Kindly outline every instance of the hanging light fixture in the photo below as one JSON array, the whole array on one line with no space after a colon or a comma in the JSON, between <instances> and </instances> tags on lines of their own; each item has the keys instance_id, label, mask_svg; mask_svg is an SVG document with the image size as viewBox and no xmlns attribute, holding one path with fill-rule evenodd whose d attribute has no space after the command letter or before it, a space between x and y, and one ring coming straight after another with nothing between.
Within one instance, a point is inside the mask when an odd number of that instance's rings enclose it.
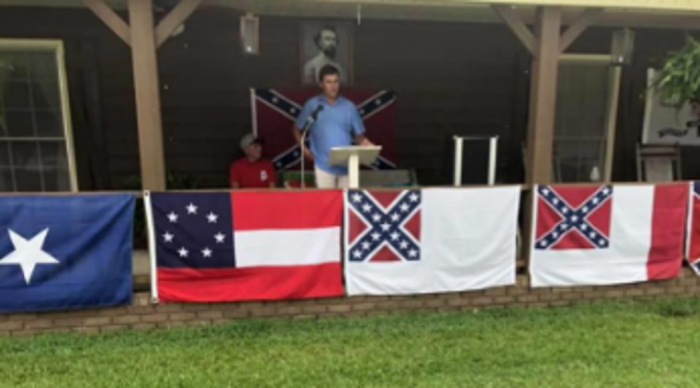
<instances>
[{"instance_id":1,"label":"hanging light fixture","mask_svg":"<svg viewBox=\"0 0 700 388\"><path fill-rule=\"evenodd\" d=\"M618 66L627 66L632 64L633 59L635 32L628 28L623 28L625 29L614 31L613 33L611 53L612 59L612 64Z\"/></svg>"},{"instance_id":2,"label":"hanging light fixture","mask_svg":"<svg viewBox=\"0 0 700 388\"><path fill-rule=\"evenodd\" d=\"M241 41L244 54L249 55L255 55L259 54L259 19L260 18L250 13L241 16L240 23L240 27Z\"/></svg>"}]
</instances>

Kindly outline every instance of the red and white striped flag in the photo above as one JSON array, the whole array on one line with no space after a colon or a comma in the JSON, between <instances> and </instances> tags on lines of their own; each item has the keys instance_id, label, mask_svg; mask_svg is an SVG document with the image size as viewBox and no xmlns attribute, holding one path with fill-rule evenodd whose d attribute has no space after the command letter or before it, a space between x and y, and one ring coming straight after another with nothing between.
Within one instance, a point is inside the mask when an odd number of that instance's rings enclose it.
<instances>
[{"instance_id":1,"label":"red and white striped flag","mask_svg":"<svg viewBox=\"0 0 700 388\"><path fill-rule=\"evenodd\" d=\"M608 285L674 278L679 274L683 258L684 237L689 190L687 183L631 186L535 186L534 217L530 264L531 281L533 287L592 285Z\"/></svg>"},{"instance_id":2,"label":"red and white striped flag","mask_svg":"<svg viewBox=\"0 0 700 388\"><path fill-rule=\"evenodd\" d=\"M217 302L230 301L295 299L339 296L343 294L340 245L343 198L341 191L207 193L153 193L146 197L157 266L154 296L161 301Z\"/></svg>"}]
</instances>

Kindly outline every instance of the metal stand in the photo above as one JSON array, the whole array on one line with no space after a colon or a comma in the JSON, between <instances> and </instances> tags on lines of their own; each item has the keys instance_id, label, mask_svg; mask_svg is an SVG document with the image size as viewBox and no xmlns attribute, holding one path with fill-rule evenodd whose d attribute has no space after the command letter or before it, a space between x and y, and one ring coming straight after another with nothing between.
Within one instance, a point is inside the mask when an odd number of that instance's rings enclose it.
<instances>
[{"instance_id":1,"label":"metal stand","mask_svg":"<svg viewBox=\"0 0 700 388\"><path fill-rule=\"evenodd\" d=\"M306 188L305 183L305 161L306 139L307 135L310 130L310 128L314 121L308 121L303 130L302 133L300 145L301 149L301 189Z\"/></svg>"}]
</instances>

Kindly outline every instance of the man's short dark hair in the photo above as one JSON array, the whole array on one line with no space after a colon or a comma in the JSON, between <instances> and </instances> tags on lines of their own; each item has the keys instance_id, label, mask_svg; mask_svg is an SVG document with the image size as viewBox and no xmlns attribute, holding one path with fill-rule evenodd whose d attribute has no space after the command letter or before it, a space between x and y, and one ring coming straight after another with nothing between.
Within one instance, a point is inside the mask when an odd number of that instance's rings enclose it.
<instances>
[{"instance_id":1,"label":"man's short dark hair","mask_svg":"<svg viewBox=\"0 0 700 388\"><path fill-rule=\"evenodd\" d=\"M324 78L327 76L331 75L335 75L340 76L340 72L338 68L332 65L324 65L319 72L318 78L318 82L323 82Z\"/></svg>"},{"instance_id":2,"label":"man's short dark hair","mask_svg":"<svg viewBox=\"0 0 700 388\"><path fill-rule=\"evenodd\" d=\"M337 44L340 44L339 37L339 35L335 27L328 25L326 25L319 29L315 35L314 35L313 39L316 45L319 49L321 48L320 43L321 36L323 31L329 31L335 34L337 42Z\"/></svg>"}]
</instances>

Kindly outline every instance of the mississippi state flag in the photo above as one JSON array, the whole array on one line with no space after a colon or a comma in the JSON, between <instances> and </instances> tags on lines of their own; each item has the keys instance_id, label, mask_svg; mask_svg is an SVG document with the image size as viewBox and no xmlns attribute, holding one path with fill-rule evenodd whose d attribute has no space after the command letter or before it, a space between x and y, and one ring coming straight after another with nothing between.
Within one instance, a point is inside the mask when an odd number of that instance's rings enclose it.
<instances>
[{"instance_id":1,"label":"mississippi state flag","mask_svg":"<svg viewBox=\"0 0 700 388\"><path fill-rule=\"evenodd\" d=\"M433 293L480 289L514 284L515 280L517 219L520 193L519 186L481 189L439 189L376 191L350 190L345 193L345 270L348 295L391 295Z\"/></svg>"},{"instance_id":2,"label":"mississippi state flag","mask_svg":"<svg viewBox=\"0 0 700 388\"><path fill-rule=\"evenodd\" d=\"M690 264L696 274L700 275L700 182L693 182L690 189L691 191L690 210L688 216L688 249L687 256Z\"/></svg>"},{"instance_id":3,"label":"mississippi state flag","mask_svg":"<svg viewBox=\"0 0 700 388\"><path fill-rule=\"evenodd\" d=\"M259 192L250 191L226 193L155 193L145 196L155 250L154 259L157 268L153 298L162 301L211 302L313 298L340 296L343 292L341 276L340 247L342 204L342 193L337 191L279 192Z\"/></svg>"},{"instance_id":4,"label":"mississippi state flag","mask_svg":"<svg viewBox=\"0 0 700 388\"><path fill-rule=\"evenodd\" d=\"M251 104L253 111L253 125L255 134L265 140L265 154L272 160L276 170L285 170L293 168L299 163L301 152L291 133L292 128L306 101L320 92L315 89L251 89ZM393 91L343 89L342 96L356 104L359 112L367 131L365 135L375 143L382 145L381 155L370 168L377 169L395 169L395 107L396 95ZM306 167L313 169L313 163Z\"/></svg>"},{"instance_id":5,"label":"mississippi state flag","mask_svg":"<svg viewBox=\"0 0 700 388\"><path fill-rule=\"evenodd\" d=\"M677 276L681 268L688 196L688 184L677 184L628 186L535 186L533 232L530 265L531 279L533 287L619 284L672 278Z\"/></svg>"}]
</instances>

